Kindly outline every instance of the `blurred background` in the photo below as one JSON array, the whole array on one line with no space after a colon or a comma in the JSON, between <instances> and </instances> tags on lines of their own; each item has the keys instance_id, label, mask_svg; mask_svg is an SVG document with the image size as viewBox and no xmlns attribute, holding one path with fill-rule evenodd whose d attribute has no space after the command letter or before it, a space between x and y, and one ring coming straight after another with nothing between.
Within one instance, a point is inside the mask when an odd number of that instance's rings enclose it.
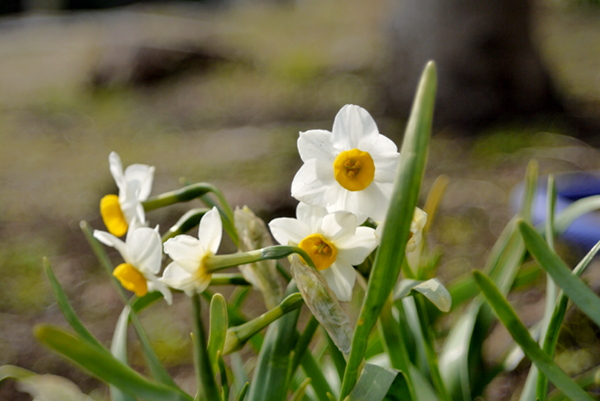
<instances>
[{"instance_id":1,"label":"blurred background","mask_svg":"<svg viewBox=\"0 0 600 401\"><path fill-rule=\"evenodd\" d=\"M600 5L597 0L401 0L220 0L188 2L113 0L1 0L0 9L0 215L0 365L11 363L37 372L60 374L73 380L86 392L102 400L105 388L37 344L30 331L39 322L64 324L40 264L47 255L81 318L95 335L108 344L122 304L90 251L78 226L82 219L103 230L98 211L99 198L117 190L108 168L108 153L118 151L125 165L139 162L157 167L153 195L180 187L181 180L215 183L235 206L247 205L268 221L277 216L293 216L296 203L290 196L291 180L300 164L295 145L299 130L331 129L335 114L345 103L359 104L376 118L380 132L400 143L419 73L429 58L438 62L439 86L435 125L422 199L440 173L448 176L448 185L428 241L442 253L439 275L446 284L472 269L481 268L491 246L512 214L511 197L531 159L537 159L541 175L600 170L598 149L600 128ZM177 298L174 306L156 305L141 316L162 358L183 388L193 389L189 342L188 304ZM515 305L528 305L525 319L532 323L541 314L543 291L534 288L514 295ZM506 374L489 391L488 400L508 400L521 377ZM150 223L166 228L191 206L183 205L149 214ZM600 352L595 330L574 348L587 350L580 364L596 363ZM569 262L579 259L585 243L559 242L559 250ZM0 384L1 400L29 400L9 383ZM134 364L142 357L132 349Z\"/></svg>"}]
</instances>

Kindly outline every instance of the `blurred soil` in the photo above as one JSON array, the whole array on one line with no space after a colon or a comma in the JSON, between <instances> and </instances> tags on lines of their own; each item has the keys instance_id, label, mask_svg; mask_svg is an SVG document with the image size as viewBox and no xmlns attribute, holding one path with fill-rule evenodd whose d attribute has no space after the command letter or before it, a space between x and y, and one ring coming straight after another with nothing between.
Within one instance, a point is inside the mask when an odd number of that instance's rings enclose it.
<instances>
[{"instance_id":1,"label":"blurred soil","mask_svg":"<svg viewBox=\"0 0 600 401\"><path fill-rule=\"evenodd\" d=\"M208 181L220 187L233 205L247 205L266 219L293 213L295 202L290 195L290 182L300 162L295 149L298 132L310 129L330 129L336 112L347 102L367 108L378 122L380 131L400 143L404 122L384 119L377 72L385 60L385 0L338 0L326 2L300 2L294 7L246 6L222 10L188 6L138 6L108 11L58 15L38 14L0 19L0 283L0 364L14 364L41 373L55 373L72 379L85 391L101 398L105 390L96 382L37 344L31 333L34 325L43 322L65 326L40 265L46 255L84 323L101 341L108 343L122 304L91 253L79 228L79 222L87 219L94 228L103 229L97 210L100 197L117 191L108 169L108 153L117 150L125 164L142 163L157 166L153 195L180 187L182 178L190 182ZM438 275L445 282L482 265L492 245L513 212L510 206L512 189L521 181L529 160L537 159L541 174L600 169L598 150L568 135L578 134L563 119L507 123L468 138L447 129L434 133L423 191L423 198L437 176L445 173L450 181L430 236L430 243L444 253ZM535 35L553 75L575 114L590 120L600 117L600 12L542 6ZM142 316L163 360L184 388L193 391L187 319L189 308L183 297L176 297L175 306L157 305ZM539 317L542 294L531 291L513 296L516 305L535 305L524 312L529 324ZM138 57L154 57L159 53L158 74L155 80L136 79ZM165 229L191 205L182 205L150 214L150 221ZM488 400L509 400L518 379L506 376L487 394ZM26 399L10 383L0 388L0 400ZM577 260L581 251L563 242L558 246L569 262ZM491 356L499 355L508 343L500 334L489 347ZM135 348L131 351L134 363L142 359Z\"/></svg>"}]
</instances>

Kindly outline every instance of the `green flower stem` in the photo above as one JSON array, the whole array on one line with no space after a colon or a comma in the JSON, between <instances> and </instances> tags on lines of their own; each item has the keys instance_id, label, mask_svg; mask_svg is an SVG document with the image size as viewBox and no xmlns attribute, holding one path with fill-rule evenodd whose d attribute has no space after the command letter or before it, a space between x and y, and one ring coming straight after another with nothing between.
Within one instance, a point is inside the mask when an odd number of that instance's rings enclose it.
<instances>
[{"instance_id":1,"label":"green flower stem","mask_svg":"<svg viewBox=\"0 0 600 401\"><path fill-rule=\"evenodd\" d=\"M294 357L293 357L291 373L292 373L292 376L300 364L313 337L319 325L319 323L315 317L312 314L304 330L299 337L294 350Z\"/></svg>"},{"instance_id":2,"label":"green flower stem","mask_svg":"<svg viewBox=\"0 0 600 401\"><path fill-rule=\"evenodd\" d=\"M399 276L407 242L409 238L410 227L417 203L426 162L426 155L431 129L437 82L436 66L430 61L425 68L420 81L407 125L401 151L401 155L389 210L386 217L381 243L378 249L365 296L352 341L351 350L343 380L339 400L344 400L351 392L357 381L365 353L367 349L369 336L378 319L379 315Z\"/></svg>"},{"instance_id":3,"label":"green flower stem","mask_svg":"<svg viewBox=\"0 0 600 401\"><path fill-rule=\"evenodd\" d=\"M210 401L220 401L220 392L215 381L215 377L207 350L206 340L201 315L201 303L199 295L197 293L191 297L192 301L193 309L194 337L194 361L196 370L198 390L195 400Z\"/></svg>"},{"instance_id":4,"label":"green flower stem","mask_svg":"<svg viewBox=\"0 0 600 401\"><path fill-rule=\"evenodd\" d=\"M187 211L162 237L162 241L165 242L169 239L187 232L199 224L200 220L209 209L205 208L197 208Z\"/></svg>"},{"instance_id":5,"label":"green flower stem","mask_svg":"<svg viewBox=\"0 0 600 401\"><path fill-rule=\"evenodd\" d=\"M176 203L187 202L197 198L202 198L203 202L211 206L215 204L205 196L209 193L213 193L219 201L221 207L220 211L225 219L224 225L226 230L237 246L239 240L233 222L233 212L224 195L218 188L211 184L207 183L196 183L184 187L177 190L168 192L142 202L143 207L146 212L171 205Z\"/></svg>"},{"instance_id":6,"label":"green flower stem","mask_svg":"<svg viewBox=\"0 0 600 401\"><path fill-rule=\"evenodd\" d=\"M427 361L432 381L436 389L441 401L453 401L445 385L439 369L437 352L434 347L435 339L432 331L432 327L428 317L427 309L423 295L416 294L414 298L418 313L421 330L424 340L424 344L425 354Z\"/></svg>"},{"instance_id":7,"label":"green flower stem","mask_svg":"<svg viewBox=\"0 0 600 401\"><path fill-rule=\"evenodd\" d=\"M314 268L314 266L305 251L298 247L278 245L280 246L272 246L252 251L225 255L215 255L207 256L204 260L204 267L210 272L212 272L235 266L258 262L258 261L270 259L281 259L295 253L300 255L305 261L309 261L310 266Z\"/></svg>"},{"instance_id":8,"label":"green flower stem","mask_svg":"<svg viewBox=\"0 0 600 401\"><path fill-rule=\"evenodd\" d=\"M228 329L223 352L223 356L240 349L250 338L273 322L287 313L299 308L303 305L304 301L300 293L293 293L287 297L276 307L244 324Z\"/></svg>"},{"instance_id":9,"label":"green flower stem","mask_svg":"<svg viewBox=\"0 0 600 401\"><path fill-rule=\"evenodd\" d=\"M142 202L145 211L148 212L156 209L183 202L187 202L212 192L216 194L220 194L217 188L211 184L207 183L195 183L176 190L164 193L155 197Z\"/></svg>"},{"instance_id":10,"label":"green flower stem","mask_svg":"<svg viewBox=\"0 0 600 401\"><path fill-rule=\"evenodd\" d=\"M392 312L392 305L391 298L388 298L379 317L379 325L382 336L384 348L391 361L391 366L395 369L402 371L405 376L411 397L414 401L417 397L413 386L413 382L410 376L411 368L411 363L408 352L406 348L406 342L401 328L398 323L394 318ZM402 305L401 300L398 304ZM401 313L404 313L402 309Z\"/></svg>"}]
</instances>

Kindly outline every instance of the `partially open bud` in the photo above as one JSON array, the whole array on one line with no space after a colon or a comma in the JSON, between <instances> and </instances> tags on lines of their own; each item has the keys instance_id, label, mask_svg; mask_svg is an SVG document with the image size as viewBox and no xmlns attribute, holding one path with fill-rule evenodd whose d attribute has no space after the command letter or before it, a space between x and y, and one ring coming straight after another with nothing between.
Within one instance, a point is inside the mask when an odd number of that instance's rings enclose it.
<instances>
[{"instance_id":1,"label":"partially open bud","mask_svg":"<svg viewBox=\"0 0 600 401\"><path fill-rule=\"evenodd\" d=\"M264 260L257 262L243 265L239 265L239 269L246 280L262 293L267 307L272 308L278 304L282 295L280 284L278 280L278 274L275 260ZM267 247L272 246L273 242L264 222L253 213L248 207L244 206L243 209L237 208L234 213L235 226L239 236L239 251L246 252Z\"/></svg>"},{"instance_id":2,"label":"partially open bud","mask_svg":"<svg viewBox=\"0 0 600 401\"><path fill-rule=\"evenodd\" d=\"M352 332L348 318L341 306L336 296L328 286L324 278L318 272L302 262L300 257L295 255L291 257L291 273L301 294L305 302L315 317L326 330L333 341L340 351L346 355L350 352L351 344Z\"/></svg>"}]
</instances>

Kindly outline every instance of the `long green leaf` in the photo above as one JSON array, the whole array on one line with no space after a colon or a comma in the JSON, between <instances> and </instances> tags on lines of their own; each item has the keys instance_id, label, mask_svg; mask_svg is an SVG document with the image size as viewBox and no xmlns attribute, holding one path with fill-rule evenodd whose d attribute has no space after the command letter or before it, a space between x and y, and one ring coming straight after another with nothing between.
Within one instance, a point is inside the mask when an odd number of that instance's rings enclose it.
<instances>
[{"instance_id":1,"label":"long green leaf","mask_svg":"<svg viewBox=\"0 0 600 401\"><path fill-rule=\"evenodd\" d=\"M65 293L62 287L56 278L53 272L50 264L47 258L43 258L43 263L44 269L47 275L59 307L68 323L82 339L92 345L105 350L104 346L93 336L81 322L77 316L74 310L71 306Z\"/></svg>"},{"instance_id":2,"label":"long green leaf","mask_svg":"<svg viewBox=\"0 0 600 401\"><path fill-rule=\"evenodd\" d=\"M538 232L528 223L521 221L519 227L527 248L543 269L547 271L572 301L592 320L598 325L600 325L600 298L582 281L571 274L571 271L561 259L552 251Z\"/></svg>"},{"instance_id":3,"label":"long green leaf","mask_svg":"<svg viewBox=\"0 0 600 401\"><path fill-rule=\"evenodd\" d=\"M411 396L408 388L406 379L401 371L385 368L375 365L367 364L363 370L359 379L346 401L382 401L388 397L393 400L411 400Z\"/></svg>"},{"instance_id":4,"label":"long green leaf","mask_svg":"<svg viewBox=\"0 0 600 401\"><path fill-rule=\"evenodd\" d=\"M508 302L495 285L492 280L479 271L474 271L473 274L477 284L500 320L507 329L515 341L519 344L526 355L536 366L555 386L572 399L581 401L594 399L580 387L565 373L560 369L549 355L545 353L531 336L526 328Z\"/></svg>"},{"instance_id":5,"label":"long green leaf","mask_svg":"<svg viewBox=\"0 0 600 401\"><path fill-rule=\"evenodd\" d=\"M222 295L217 293L212 298L210 304L208 348L208 353L214 372L218 372L218 357L223 354L223 350L227 333L228 325L227 304L225 299Z\"/></svg>"},{"instance_id":6,"label":"long green leaf","mask_svg":"<svg viewBox=\"0 0 600 401\"><path fill-rule=\"evenodd\" d=\"M201 314L201 302L199 294L195 294L191 297L193 309L193 325L194 363L196 372L198 391L194 401L220 401L220 393L215 378L215 373L213 370L207 349L207 344Z\"/></svg>"},{"instance_id":7,"label":"long green leaf","mask_svg":"<svg viewBox=\"0 0 600 401\"><path fill-rule=\"evenodd\" d=\"M78 365L101 380L117 387L126 393L150 401L192 401L191 397L180 390L161 383L151 381L141 375L109 354L101 351L97 347L89 345L86 341L60 328L49 325L38 325L34 331L35 337L45 345Z\"/></svg>"},{"instance_id":8,"label":"long green leaf","mask_svg":"<svg viewBox=\"0 0 600 401\"><path fill-rule=\"evenodd\" d=\"M272 323L267 330L263 344L258 357L257 365L250 388L247 399L250 401L282 401L286 399L289 379L289 373L291 360L290 355L295 346L295 342L297 334L296 327L299 315L300 309L296 309ZM293 283L289 284L285 295L290 295L298 290Z\"/></svg>"},{"instance_id":9,"label":"long green leaf","mask_svg":"<svg viewBox=\"0 0 600 401\"><path fill-rule=\"evenodd\" d=\"M176 387L175 383L160 361L156 353L152 347L149 339L137 315L134 311L130 311L130 319L137 334L141 344L144 355L152 376L161 382L172 387ZM81 221L80 227L90 246L98 259L108 274L114 286L126 306L130 303L124 290L116 278L112 275L113 265L103 247L97 239L93 236L92 229L86 221ZM152 298L147 295L146 297Z\"/></svg>"},{"instance_id":10,"label":"long green leaf","mask_svg":"<svg viewBox=\"0 0 600 401\"><path fill-rule=\"evenodd\" d=\"M359 370L367 348L369 334L375 325L383 306L398 278L404 256L406 244L409 238L409 231L417 202L425 166L427 150L431 129L437 82L436 66L430 61L425 68L420 81L406 129L401 151L401 156L395 185L389 210L387 215L382 238L371 273L367 289L352 342L351 350L339 399L343 400L351 391L357 381Z\"/></svg>"},{"instance_id":11,"label":"long green leaf","mask_svg":"<svg viewBox=\"0 0 600 401\"><path fill-rule=\"evenodd\" d=\"M121 313L117 322L113 336L111 347L111 353L116 359L125 364L128 365L127 352L127 337L129 318L131 307L127 305ZM135 401L135 398L125 393L118 388L111 385L110 387L111 401Z\"/></svg>"}]
</instances>

